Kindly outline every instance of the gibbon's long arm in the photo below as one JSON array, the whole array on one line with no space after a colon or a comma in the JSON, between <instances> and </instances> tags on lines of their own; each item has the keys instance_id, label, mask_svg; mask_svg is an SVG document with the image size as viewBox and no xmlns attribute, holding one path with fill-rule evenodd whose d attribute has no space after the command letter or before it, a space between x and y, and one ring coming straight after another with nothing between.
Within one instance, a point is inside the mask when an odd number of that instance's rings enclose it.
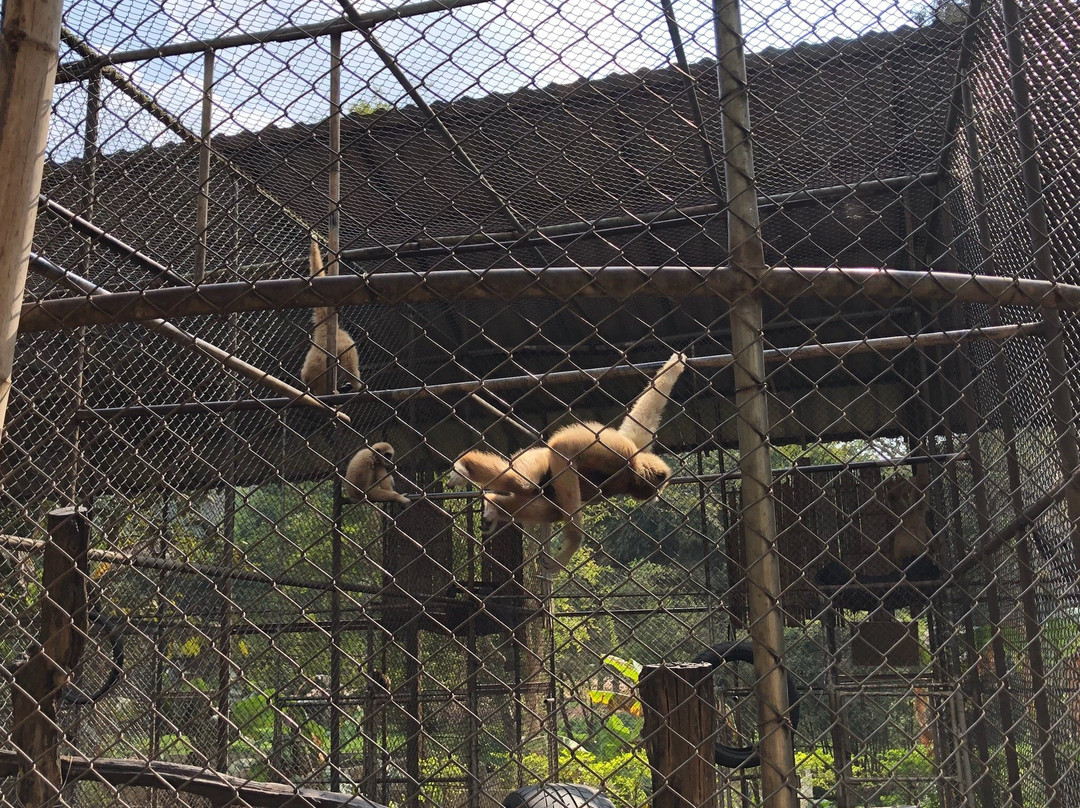
<instances>
[{"instance_id":1,"label":"gibbon's long arm","mask_svg":"<svg viewBox=\"0 0 1080 808\"><path fill-rule=\"evenodd\" d=\"M659 371L648 387L641 393L620 425L619 432L631 440L639 450L646 449L652 442L660 425L663 412L674 386L686 367L684 354L674 353Z\"/></svg>"}]
</instances>

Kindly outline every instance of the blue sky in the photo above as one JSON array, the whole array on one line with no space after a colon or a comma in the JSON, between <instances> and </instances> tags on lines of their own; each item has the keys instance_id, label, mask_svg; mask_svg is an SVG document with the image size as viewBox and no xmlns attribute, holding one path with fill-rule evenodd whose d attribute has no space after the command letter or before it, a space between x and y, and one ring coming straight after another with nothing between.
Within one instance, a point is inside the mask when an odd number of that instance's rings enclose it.
<instances>
[{"instance_id":1,"label":"blue sky","mask_svg":"<svg viewBox=\"0 0 1080 808\"><path fill-rule=\"evenodd\" d=\"M671 47L658 0L496 0L492 3L380 25L376 33L428 99L446 101L659 66L671 62ZM319 0L297 4L243 0L122 0L115 4L98 0L74 0L65 11L65 24L101 50L122 50L324 20L340 15L337 3ZM319 120L328 114L328 41L312 41L233 49L218 54L214 129L218 135ZM757 0L743 5L743 23L750 51L854 35L909 24L922 7L919 0L900 3L882 0ZM163 105L197 131L200 117L202 56L195 55L120 66ZM345 73L342 86L345 103L379 101L392 105L408 103L397 83L357 35L343 39ZM156 122L107 85L101 128L104 149L110 152L174 140ZM85 86L74 83L56 87L57 112L50 138L53 160L63 161L79 152L78 136L85 103ZM675 8L691 62L712 54L711 2L676 0ZM369 3L357 6L362 11L385 6Z\"/></svg>"}]
</instances>

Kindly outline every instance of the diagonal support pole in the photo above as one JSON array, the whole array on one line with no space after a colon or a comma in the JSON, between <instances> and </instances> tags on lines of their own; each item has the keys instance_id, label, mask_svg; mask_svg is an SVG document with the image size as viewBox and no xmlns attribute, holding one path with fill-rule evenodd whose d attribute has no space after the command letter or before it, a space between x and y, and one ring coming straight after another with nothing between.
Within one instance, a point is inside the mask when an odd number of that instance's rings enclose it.
<instances>
[{"instance_id":1,"label":"diagonal support pole","mask_svg":"<svg viewBox=\"0 0 1080 808\"><path fill-rule=\"evenodd\" d=\"M324 410L346 423L351 422L346 414L329 406L315 397L298 389L226 351L162 319L144 320L145 327L176 343L217 361L227 368L267 388L305 405ZM111 295L109 291L89 280L62 268L39 256L31 254L30 266L39 274L65 285L74 290L92 297Z\"/></svg>"}]
</instances>

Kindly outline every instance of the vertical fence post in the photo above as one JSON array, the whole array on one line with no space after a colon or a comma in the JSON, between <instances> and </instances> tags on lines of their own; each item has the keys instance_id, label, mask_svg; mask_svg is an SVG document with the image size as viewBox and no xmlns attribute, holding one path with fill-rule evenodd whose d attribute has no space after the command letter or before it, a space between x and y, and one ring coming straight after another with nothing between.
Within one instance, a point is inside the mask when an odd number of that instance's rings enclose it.
<instances>
[{"instance_id":1,"label":"vertical fence post","mask_svg":"<svg viewBox=\"0 0 1080 808\"><path fill-rule=\"evenodd\" d=\"M212 123L215 52L209 48L204 54L199 161L199 187L196 204L196 237L193 280L197 284L202 283L205 278L207 259L207 241L209 225L210 154Z\"/></svg>"},{"instance_id":2,"label":"vertical fence post","mask_svg":"<svg viewBox=\"0 0 1080 808\"><path fill-rule=\"evenodd\" d=\"M4 0L2 28L0 32L0 435L3 430L10 393L15 347L41 182L58 53L62 0Z\"/></svg>"},{"instance_id":3,"label":"vertical fence post","mask_svg":"<svg viewBox=\"0 0 1080 808\"><path fill-rule=\"evenodd\" d=\"M638 695L644 709L644 736L652 777L653 793L651 802L652 808L718 808L717 775L714 756L716 728L716 709L712 666L704 663L644 665L638 686Z\"/></svg>"},{"instance_id":4,"label":"vertical fence post","mask_svg":"<svg viewBox=\"0 0 1080 808\"><path fill-rule=\"evenodd\" d=\"M56 803L62 783L59 754L60 733L57 724L56 701L70 674L78 664L85 645L88 620L86 587L89 526L85 508L67 507L48 513L49 541L45 544L42 579L40 646L15 670L12 691L13 726L10 739L19 753L18 796L24 808L39 808Z\"/></svg>"},{"instance_id":5,"label":"vertical fence post","mask_svg":"<svg viewBox=\"0 0 1080 808\"><path fill-rule=\"evenodd\" d=\"M789 723L786 684L781 664L783 653L783 619L779 603L780 576L773 502L768 410L766 401L762 301L753 286L765 272L751 138L745 57L738 0L715 0L716 47L722 111L730 264L746 274L746 291L732 305L730 314L741 472L741 517L745 544L750 631L753 644L758 702L762 795L766 808L794 808L797 804L792 736Z\"/></svg>"},{"instance_id":6,"label":"vertical fence post","mask_svg":"<svg viewBox=\"0 0 1080 808\"><path fill-rule=\"evenodd\" d=\"M342 627L342 593L339 587L343 573L343 505L342 475L338 473L334 478L332 490L332 577L335 586L331 594L330 701L329 710L330 750L330 770L329 787L331 791L341 790L342 745L341 741L343 636ZM337 275L340 248L341 88L341 33L334 33L330 39L330 88L329 145L331 156L328 183L329 220L328 229L328 245L330 254L326 263L326 275ZM338 322L337 308L330 308L326 326L326 363L328 382L327 391L333 394L338 390L338 358L343 346L337 344Z\"/></svg>"}]
</instances>

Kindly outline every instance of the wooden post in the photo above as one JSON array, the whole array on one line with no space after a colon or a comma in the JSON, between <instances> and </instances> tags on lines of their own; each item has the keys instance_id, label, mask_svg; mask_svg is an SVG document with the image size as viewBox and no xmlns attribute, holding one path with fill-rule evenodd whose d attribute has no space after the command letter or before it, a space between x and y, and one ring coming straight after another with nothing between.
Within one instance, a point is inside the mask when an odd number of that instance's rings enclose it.
<instances>
[{"instance_id":1,"label":"wooden post","mask_svg":"<svg viewBox=\"0 0 1080 808\"><path fill-rule=\"evenodd\" d=\"M0 34L0 434L3 429L11 387L14 353L41 181L58 53L62 0L4 0L2 30Z\"/></svg>"},{"instance_id":2,"label":"wooden post","mask_svg":"<svg viewBox=\"0 0 1080 808\"><path fill-rule=\"evenodd\" d=\"M89 525L86 508L68 507L48 513L50 541L45 545L42 582L40 646L15 671L12 692L13 718L12 741L19 754L18 796L25 808L39 808L55 803L62 783L59 753L59 731L56 721L56 699L78 663L85 645L88 620L86 607L87 555L89 540Z\"/></svg>"},{"instance_id":3,"label":"wooden post","mask_svg":"<svg viewBox=\"0 0 1080 808\"><path fill-rule=\"evenodd\" d=\"M716 708L711 666L704 663L680 663L644 666L638 686L639 697L644 709L644 735L647 754L652 772L653 797L651 803L652 808L718 808L717 774L714 762Z\"/></svg>"}]
</instances>

